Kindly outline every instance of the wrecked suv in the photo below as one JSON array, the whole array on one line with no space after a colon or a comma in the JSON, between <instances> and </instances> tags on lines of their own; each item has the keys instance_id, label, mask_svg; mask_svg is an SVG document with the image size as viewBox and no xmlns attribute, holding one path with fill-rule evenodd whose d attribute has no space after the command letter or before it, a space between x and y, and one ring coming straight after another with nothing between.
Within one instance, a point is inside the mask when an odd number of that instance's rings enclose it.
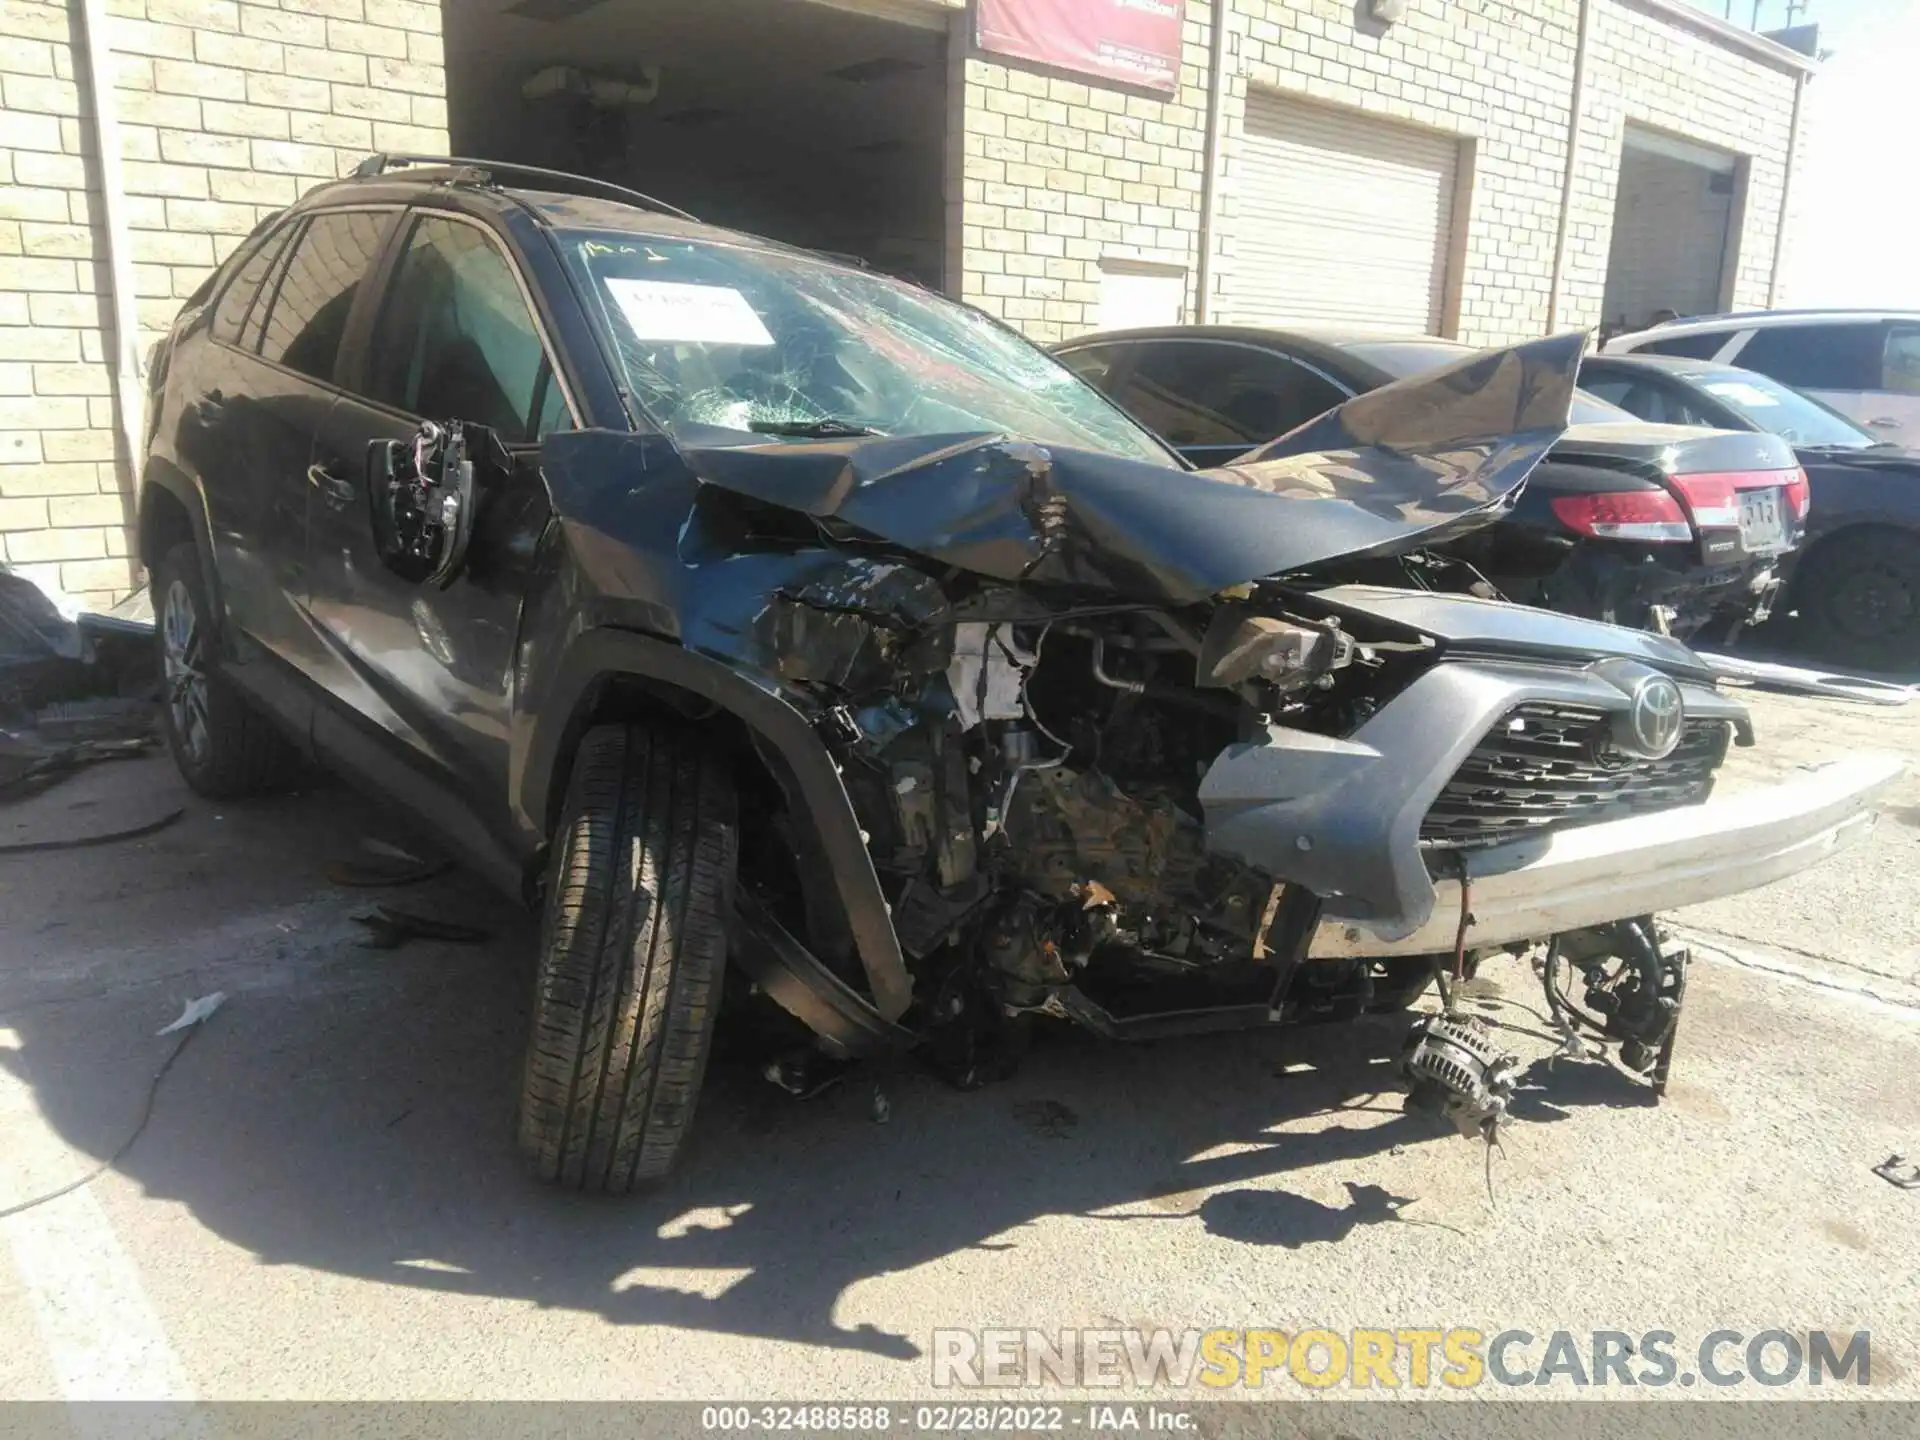
<instances>
[{"instance_id":1,"label":"wrecked suv","mask_svg":"<svg viewBox=\"0 0 1920 1440\"><path fill-rule=\"evenodd\" d=\"M1337 1017L1409 1005L1437 975L1450 1003L1413 1024L1403 1065L1414 1098L1480 1134L1500 1120L1514 1067L1449 995L1482 952L1536 944L1555 1016L1658 1084L1685 986L1685 958L1652 916L1801 870L1863 832L1898 763L1858 756L1746 796L1711 796L1728 744L1752 742L1747 714L1671 639L1474 598L1475 575L1426 547L1498 519L1567 423L1581 336L1493 351L1360 397L1222 469L1194 472L1067 370L994 320L920 289L571 181L463 162L399 169L378 158L262 225L188 304L154 360L139 542L153 581L169 743L188 782L215 797L269 787L310 756L356 779L544 914L518 1136L543 1178L617 1192L665 1173L686 1141L718 1012L755 1009L826 1064L911 1047L962 1085L1001 1073L1038 1016L1129 1039Z\"/></svg>"}]
</instances>

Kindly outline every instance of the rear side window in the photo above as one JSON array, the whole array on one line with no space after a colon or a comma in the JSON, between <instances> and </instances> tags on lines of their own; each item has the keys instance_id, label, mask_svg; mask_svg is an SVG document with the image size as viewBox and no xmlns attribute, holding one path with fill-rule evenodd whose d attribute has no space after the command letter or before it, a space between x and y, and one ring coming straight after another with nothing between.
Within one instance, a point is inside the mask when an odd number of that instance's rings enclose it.
<instances>
[{"instance_id":1,"label":"rear side window","mask_svg":"<svg viewBox=\"0 0 1920 1440\"><path fill-rule=\"evenodd\" d=\"M1714 358L1722 346L1726 344L1732 332L1718 331L1675 336L1639 344L1634 347L1635 351L1700 359Z\"/></svg>"},{"instance_id":2,"label":"rear side window","mask_svg":"<svg viewBox=\"0 0 1920 1440\"><path fill-rule=\"evenodd\" d=\"M261 348L263 357L319 379L331 380L346 324L359 288L378 253L393 217L391 212L331 212L315 216L298 240L280 281L265 327Z\"/></svg>"},{"instance_id":3,"label":"rear side window","mask_svg":"<svg viewBox=\"0 0 1920 1440\"><path fill-rule=\"evenodd\" d=\"M1920 325L1894 325L1887 333L1883 387L1887 391L1908 395L1920 395Z\"/></svg>"},{"instance_id":4,"label":"rear side window","mask_svg":"<svg viewBox=\"0 0 1920 1440\"><path fill-rule=\"evenodd\" d=\"M528 441L567 423L565 403L512 267L503 252L478 227L428 216L416 223L376 327L367 393L370 398L417 416L485 424L510 443Z\"/></svg>"},{"instance_id":5,"label":"rear side window","mask_svg":"<svg viewBox=\"0 0 1920 1440\"><path fill-rule=\"evenodd\" d=\"M293 227L282 226L265 237L241 259L232 280L222 294L215 308L211 329L215 339L232 344L238 344L243 326L266 278L285 245Z\"/></svg>"},{"instance_id":6,"label":"rear side window","mask_svg":"<svg viewBox=\"0 0 1920 1440\"><path fill-rule=\"evenodd\" d=\"M1758 329L1731 362L1792 386L1817 390L1868 391L1880 388L1882 357L1882 331L1876 323L1787 325Z\"/></svg>"},{"instance_id":7,"label":"rear side window","mask_svg":"<svg viewBox=\"0 0 1920 1440\"><path fill-rule=\"evenodd\" d=\"M1168 342L1146 346L1116 399L1134 415L1175 445L1223 445L1259 443L1284 433L1343 402L1347 397L1329 382L1284 356L1244 346L1194 342Z\"/></svg>"}]
</instances>

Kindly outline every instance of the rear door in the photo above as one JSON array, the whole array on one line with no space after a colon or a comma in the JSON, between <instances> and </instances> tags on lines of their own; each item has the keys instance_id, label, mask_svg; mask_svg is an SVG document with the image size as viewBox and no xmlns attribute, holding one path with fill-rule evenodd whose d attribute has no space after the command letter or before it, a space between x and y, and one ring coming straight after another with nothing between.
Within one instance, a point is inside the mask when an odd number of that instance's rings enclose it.
<instances>
[{"instance_id":1,"label":"rear door","mask_svg":"<svg viewBox=\"0 0 1920 1440\"><path fill-rule=\"evenodd\" d=\"M1888 324L1883 348L1880 389L1861 407L1866 413L1852 417L1868 426L1878 438L1913 448L1920 448L1920 322L1901 321Z\"/></svg>"},{"instance_id":2,"label":"rear door","mask_svg":"<svg viewBox=\"0 0 1920 1440\"><path fill-rule=\"evenodd\" d=\"M271 656L304 670L311 647L299 600L305 588L307 470L315 433L335 394L334 369L348 316L394 215L393 210L324 211L288 224L250 257L217 304L212 329L218 361L187 422L196 432L181 443L205 485L209 525L229 633L242 683L256 662Z\"/></svg>"},{"instance_id":3,"label":"rear door","mask_svg":"<svg viewBox=\"0 0 1920 1440\"><path fill-rule=\"evenodd\" d=\"M1761 373L1814 396L1887 439L1898 439L1904 407L1887 408L1890 397L1882 393L1883 373L1889 341L1886 326L1877 320L1844 321L1756 327L1728 362Z\"/></svg>"},{"instance_id":4,"label":"rear door","mask_svg":"<svg viewBox=\"0 0 1920 1440\"><path fill-rule=\"evenodd\" d=\"M1323 374L1270 348L1239 341L1165 339L1141 344L1111 394L1119 404L1202 468L1223 464L1344 402L1350 395Z\"/></svg>"},{"instance_id":5,"label":"rear door","mask_svg":"<svg viewBox=\"0 0 1920 1440\"><path fill-rule=\"evenodd\" d=\"M523 278L497 235L474 219L445 212L413 212L353 369L351 393L343 394L322 423L314 457L308 606L328 651L330 710L316 717L316 741L350 766L375 773L403 799L458 831L469 820L452 812L447 796L464 797L469 809L486 812L496 798L504 807L510 678L522 596L548 510L534 446L543 434L575 424ZM466 568L445 588L411 582L384 566L374 529L368 453L378 442L412 440L422 419L487 426L509 447L512 469L480 494Z\"/></svg>"}]
</instances>

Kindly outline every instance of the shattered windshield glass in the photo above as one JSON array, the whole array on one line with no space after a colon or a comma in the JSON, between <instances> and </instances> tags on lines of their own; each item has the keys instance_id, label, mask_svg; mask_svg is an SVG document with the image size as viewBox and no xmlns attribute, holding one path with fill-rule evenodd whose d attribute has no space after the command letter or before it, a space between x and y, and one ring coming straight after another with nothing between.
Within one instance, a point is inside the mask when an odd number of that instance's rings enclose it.
<instances>
[{"instance_id":1,"label":"shattered windshield glass","mask_svg":"<svg viewBox=\"0 0 1920 1440\"><path fill-rule=\"evenodd\" d=\"M561 236L570 263L581 273L636 403L663 429L705 425L798 438L858 434L906 435L993 431L1018 439L1177 464L1161 445L1091 388L1039 349L981 314L908 284L799 255L680 239L575 232Z\"/></svg>"}]
</instances>

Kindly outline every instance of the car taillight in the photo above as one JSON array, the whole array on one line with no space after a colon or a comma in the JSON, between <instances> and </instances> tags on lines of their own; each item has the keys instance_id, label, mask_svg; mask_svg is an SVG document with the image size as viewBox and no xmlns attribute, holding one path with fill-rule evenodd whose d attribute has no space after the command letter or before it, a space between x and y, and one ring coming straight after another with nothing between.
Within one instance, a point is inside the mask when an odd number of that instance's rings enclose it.
<instances>
[{"instance_id":1,"label":"car taillight","mask_svg":"<svg viewBox=\"0 0 1920 1440\"><path fill-rule=\"evenodd\" d=\"M1803 521L1810 511L1811 497L1809 479L1803 468L1797 468L1784 472L1787 478L1785 489L1786 502L1794 517Z\"/></svg>"},{"instance_id":2,"label":"car taillight","mask_svg":"<svg viewBox=\"0 0 1920 1440\"><path fill-rule=\"evenodd\" d=\"M1550 508L1561 522L1577 532L1597 538L1666 542L1689 542L1694 538L1692 528L1674 497L1661 489L1555 497Z\"/></svg>"},{"instance_id":3,"label":"car taillight","mask_svg":"<svg viewBox=\"0 0 1920 1440\"><path fill-rule=\"evenodd\" d=\"M1765 489L1781 489L1797 518L1806 514L1807 482L1804 471L1797 468L1784 470L1741 471L1675 475L1673 479L1696 523L1703 527L1737 527L1740 522L1738 492Z\"/></svg>"}]
</instances>

